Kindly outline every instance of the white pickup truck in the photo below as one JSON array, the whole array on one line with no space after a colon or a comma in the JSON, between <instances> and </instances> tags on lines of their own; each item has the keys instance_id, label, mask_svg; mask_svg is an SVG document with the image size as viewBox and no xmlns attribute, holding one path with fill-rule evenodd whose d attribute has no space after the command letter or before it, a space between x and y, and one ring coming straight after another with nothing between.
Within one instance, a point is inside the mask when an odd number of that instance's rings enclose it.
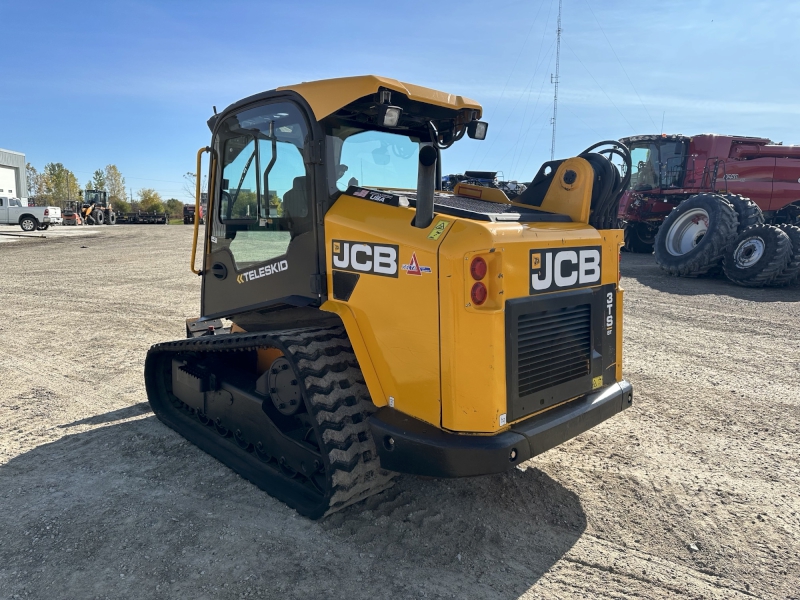
<instances>
[{"instance_id":1,"label":"white pickup truck","mask_svg":"<svg viewBox=\"0 0 800 600\"><path fill-rule=\"evenodd\" d=\"M51 225L58 225L62 224L62 220L61 209L57 207L35 207L23 206L21 200L17 198L0 197L0 224L5 224L12 225L19 224L23 231L29 232L37 230L45 230Z\"/></svg>"}]
</instances>

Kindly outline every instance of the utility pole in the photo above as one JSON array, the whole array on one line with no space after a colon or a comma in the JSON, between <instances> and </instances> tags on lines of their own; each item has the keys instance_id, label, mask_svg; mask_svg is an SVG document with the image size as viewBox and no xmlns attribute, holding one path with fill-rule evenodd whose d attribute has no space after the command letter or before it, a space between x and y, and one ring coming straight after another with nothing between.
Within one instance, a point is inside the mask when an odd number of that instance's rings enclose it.
<instances>
[{"instance_id":1,"label":"utility pole","mask_svg":"<svg viewBox=\"0 0 800 600\"><path fill-rule=\"evenodd\" d=\"M561 26L562 0L559 0L559 4L557 26L557 45L556 58L555 75L551 74L551 83L554 84L554 96L553 115L551 119L552 129L551 152L551 160L554 160L555 145L556 139L556 124L557 112L558 92L559 80L560 58L560 41L562 29Z\"/></svg>"}]
</instances>

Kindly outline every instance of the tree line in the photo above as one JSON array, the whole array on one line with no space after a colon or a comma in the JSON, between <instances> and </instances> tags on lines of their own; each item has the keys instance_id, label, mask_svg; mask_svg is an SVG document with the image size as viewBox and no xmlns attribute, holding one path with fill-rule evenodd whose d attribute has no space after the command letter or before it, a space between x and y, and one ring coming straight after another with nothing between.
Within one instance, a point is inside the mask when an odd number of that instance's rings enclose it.
<instances>
[{"instance_id":1,"label":"tree line","mask_svg":"<svg viewBox=\"0 0 800 600\"><path fill-rule=\"evenodd\" d=\"M61 163L47 163L40 172L28 162L26 167L28 199L38 205L58 206L63 209L68 201L78 201L82 199L84 189L102 191L106 191L111 205L116 212L125 213L139 211L165 213L175 217L183 215L183 202L174 198L165 200L155 189L147 188L138 190L134 199L127 193L125 179L115 164L109 164L103 169L97 169L90 180L82 189L75 175Z\"/></svg>"}]
</instances>

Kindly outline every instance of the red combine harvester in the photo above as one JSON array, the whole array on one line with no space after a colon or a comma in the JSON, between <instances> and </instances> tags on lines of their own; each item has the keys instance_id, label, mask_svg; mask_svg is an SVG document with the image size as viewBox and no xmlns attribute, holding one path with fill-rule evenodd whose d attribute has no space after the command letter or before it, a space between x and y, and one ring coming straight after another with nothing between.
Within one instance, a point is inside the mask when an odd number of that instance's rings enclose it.
<instances>
[{"instance_id":1,"label":"red combine harvester","mask_svg":"<svg viewBox=\"0 0 800 600\"><path fill-rule=\"evenodd\" d=\"M704 134L692 136L662 134L634 136L620 139L630 150L632 158L632 174L629 186L620 199L618 217L624 224L627 249L636 252L652 252L658 228L674 207L689 197L704 193L720 194L735 201L738 195L751 199L759 206L767 223L787 223L800 225L800 145L785 146L765 138Z\"/></svg>"}]
</instances>

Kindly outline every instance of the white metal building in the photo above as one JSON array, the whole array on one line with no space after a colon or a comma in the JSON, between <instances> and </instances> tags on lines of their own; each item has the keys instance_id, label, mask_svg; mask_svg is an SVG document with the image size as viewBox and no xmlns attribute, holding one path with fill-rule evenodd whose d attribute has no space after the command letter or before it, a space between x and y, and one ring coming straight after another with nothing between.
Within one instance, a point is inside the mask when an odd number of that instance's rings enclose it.
<instances>
[{"instance_id":1,"label":"white metal building","mask_svg":"<svg viewBox=\"0 0 800 600\"><path fill-rule=\"evenodd\" d=\"M0 197L11 198L20 198L27 202L26 159L24 154L10 150L0 149Z\"/></svg>"}]
</instances>

